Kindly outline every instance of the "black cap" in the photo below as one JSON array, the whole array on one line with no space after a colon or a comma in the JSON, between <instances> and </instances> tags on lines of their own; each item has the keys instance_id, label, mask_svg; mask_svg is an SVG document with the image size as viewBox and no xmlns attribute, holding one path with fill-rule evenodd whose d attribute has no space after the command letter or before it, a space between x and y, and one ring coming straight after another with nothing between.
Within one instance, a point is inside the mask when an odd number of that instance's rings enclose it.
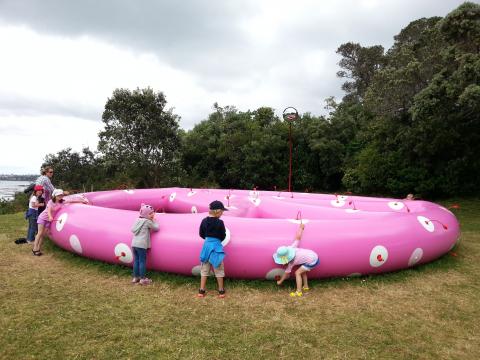
<instances>
[{"instance_id":1,"label":"black cap","mask_svg":"<svg viewBox=\"0 0 480 360\"><path fill-rule=\"evenodd\" d=\"M221 201L216 200L209 204L209 209L212 210L219 210L228 211L228 209L226 209Z\"/></svg>"}]
</instances>

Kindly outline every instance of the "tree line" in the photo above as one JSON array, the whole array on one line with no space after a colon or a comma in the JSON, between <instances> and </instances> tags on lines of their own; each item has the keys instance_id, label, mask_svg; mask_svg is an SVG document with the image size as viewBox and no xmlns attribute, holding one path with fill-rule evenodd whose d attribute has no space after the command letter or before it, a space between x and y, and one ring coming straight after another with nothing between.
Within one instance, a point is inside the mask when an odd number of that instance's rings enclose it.
<instances>
[{"instance_id":1,"label":"tree line","mask_svg":"<svg viewBox=\"0 0 480 360\"><path fill-rule=\"evenodd\" d=\"M410 23L395 36L393 46L386 50L380 45L366 47L352 42L343 44L336 50L340 57L338 76L346 80L342 86L345 96L338 102L332 97L325 100L329 115L321 116L305 113L292 124L293 147L293 187L295 191L351 192L365 194L401 196L411 192L421 197L437 197L478 193L478 181L480 174L480 5L467 1L444 17L421 18ZM93 151L87 148L77 152L67 149L46 156L45 162L56 169L55 184L84 191L128 187L159 187L170 186L275 189L279 191L287 189L289 124L277 116L273 108L267 106L242 112L234 106L213 105L212 112L188 132L179 127L180 117L168 108L165 94L147 89L116 89L106 103L102 118L105 128L99 134L98 148Z\"/></svg>"}]
</instances>

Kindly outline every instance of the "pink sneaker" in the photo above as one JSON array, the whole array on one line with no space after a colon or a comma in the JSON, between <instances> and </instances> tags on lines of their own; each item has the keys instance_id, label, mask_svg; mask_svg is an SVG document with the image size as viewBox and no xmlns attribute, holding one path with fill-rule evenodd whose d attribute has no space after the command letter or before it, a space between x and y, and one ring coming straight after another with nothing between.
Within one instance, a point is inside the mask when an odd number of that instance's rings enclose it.
<instances>
[{"instance_id":1,"label":"pink sneaker","mask_svg":"<svg viewBox=\"0 0 480 360\"><path fill-rule=\"evenodd\" d=\"M144 285L150 285L152 282L152 280L148 278L142 278L141 280L140 278L139 284Z\"/></svg>"},{"instance_id":2,"label":"pink sneaker","mask_svg":"<svg viewBox=\"0 0 480 360\"><path fill-rule=\"evenodd\" d=\"M140 280L140 278L138 278L134 277L131 282L133 284L135 284L139 282Z\"/></svg>"}]
</instances>

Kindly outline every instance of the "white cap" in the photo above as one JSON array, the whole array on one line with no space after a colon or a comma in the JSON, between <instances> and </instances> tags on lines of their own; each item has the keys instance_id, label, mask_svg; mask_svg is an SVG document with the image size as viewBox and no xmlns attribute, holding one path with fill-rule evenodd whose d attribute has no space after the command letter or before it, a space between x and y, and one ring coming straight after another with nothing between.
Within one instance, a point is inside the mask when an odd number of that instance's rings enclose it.
<instances>
[{"instance_id":1,"label":"white cap","mask_svg":"<svg viewBox=\"0 0 480 360\"><path fill-rule=\"evenodd\" d=\"M54 191L52 193L52 197L55 197L60 195L64 195L64 193L62 189L54 189Z\"/></svg>"}]
</instances>

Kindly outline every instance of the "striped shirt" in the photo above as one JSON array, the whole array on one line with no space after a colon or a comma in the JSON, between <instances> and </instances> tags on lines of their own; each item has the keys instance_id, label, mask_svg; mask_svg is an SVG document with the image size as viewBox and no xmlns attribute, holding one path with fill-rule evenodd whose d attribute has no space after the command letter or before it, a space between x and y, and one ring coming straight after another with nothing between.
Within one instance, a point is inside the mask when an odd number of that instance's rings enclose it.
<instances>
[{"instance_id":1,"label":"striped shirt","mask_svg":"<svg viewBox=\"0 0 480 360\"><path fill-rule=\"evenodd\" d=\"M41 175L36 179L35 184L38 185L42 185L44 189L44 197L46 202L47 202L51 199L51 195L53 192L54 188L49 177L45 175Z\"/></svg>"},{"instance_id":2,"label":"striped shirt","mask_svg":"<svg viewBox=\"0 0 480 360\"><path fill-rule=\"evenodd\" d=\"M318 258L318 255L313 251L308 249L298 248L299 240L295 240L292 244L291 247L296 248L295 255L294 259L288 263L288 265L285 270L285 273L291 273L293 267L299 265L307 264L315 262Z\"/></svg>"}]
</instances>

